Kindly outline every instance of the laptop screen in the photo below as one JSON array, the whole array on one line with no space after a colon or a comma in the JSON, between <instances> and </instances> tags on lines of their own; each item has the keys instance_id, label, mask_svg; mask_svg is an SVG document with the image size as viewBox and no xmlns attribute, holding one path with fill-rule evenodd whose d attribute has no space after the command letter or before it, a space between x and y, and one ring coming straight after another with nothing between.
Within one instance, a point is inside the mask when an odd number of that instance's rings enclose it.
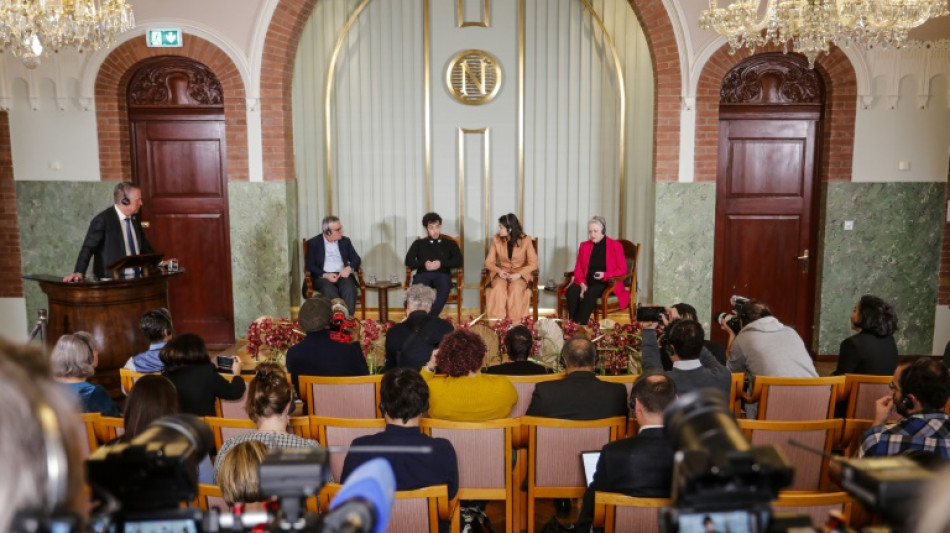
<instances>
[{"instance_id":1,"label":"laptop screen","mask_svg":"<svg viewBox=\"0 0 950 533\"><path fill-rule=\"evenodd\" d=\"M599 458L601 452L599 451L587 451L581 452L581 458L582 462L587 486L590 486L593 480Z\"/></svg>"}]
</instances>

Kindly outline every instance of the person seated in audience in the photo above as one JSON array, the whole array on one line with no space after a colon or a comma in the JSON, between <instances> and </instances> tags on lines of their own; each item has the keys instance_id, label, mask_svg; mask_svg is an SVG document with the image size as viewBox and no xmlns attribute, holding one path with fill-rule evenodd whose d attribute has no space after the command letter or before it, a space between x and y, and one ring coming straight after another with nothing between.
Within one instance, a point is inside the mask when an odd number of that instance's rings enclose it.
<instances>
[{"instance_id":1,"label":"person seated in audience","mask_svg":"<svg viewBox=\"0 0 950 533\"><path fill-rule=\"evenodd\" d=\"M354 439L344 461L342 473L344 483L357 467L377 457L384 457L394 469L397 490L411 490L433 485L447 484L449 498L454 498L458 490L459 478L457 459L454 448L448 440L424 435L419 428L419 420L429 407L429 388L417 370L397 368L385 372L380 385L380 407L386 422L385 430L379 433ZM428 453L398 451L402 447L429 447L432 451ZM371 447L386 451L362 452L360 447Z\"/></svg>"},{"instance_id":2,"label":"person seated in audience","mask_svg":"<svg viewBox=\"0 0 950 533\"><path fill-rule=\"evenodd\" d=\"M864 435L858 453L858 457L895 455L911 450L921 450L937 453L944 459L950 459L950 417L944 410L950 395L950 373L939 361L930 357L921 357L908 364L900 365L895 371L890 394L877 400L874 424ZM899 418L896 422L888 424L893 418Z\"/></svg>"},{"instance_id":3,"label":"person seated in audience","mask_svg":"<svg viewBox=\"0 0 950 533\"><path fill-rule=\"evenodd\" d=\"M349 238L344 236L342 224L338 217L331 215L324 218L322 222L322 234L308 240L305 261L306 270L310 273L314 289L331 299L341 298L346 302L347 314L352 317L355 313L357 286L356 274L360 267L361 259ZM305 281L302 296L307 298Z\"/></svg>"},{"instance_id":4,"label":"person seated in audience","mask_svg":"<svg viewBox=\"0 0 950 533\"><path fill-rule=\"evenodd\" d=\"M507 355L510 361L505 363L488 367L482 371L489 374L516 375L539 375L548 373L548 369L544 366L527 360L534 343L533 333L525 326L519 325L509 329L504 338Z\"/></svg>"},{"instance_id":5,"label":"person seated in audience","mask_svg":"<svg viewBox=\"0 0 950 533\"><path fill-rule=\"evenodd\" d=\"M249 417L257 426L257 431L240 435L227 439L218 452L214 469L215 480L219 477L222 461L234 446L246 441L258 441L277 448L307 448L319 446L316 441L300 437L288 431L289 418L294 406L294 394L285 370L278 364L273 362L262 362L257 367L255 375L248 386L248 392L245 404L245 409Z\"/></svg>"},{"instance_id":6,"label":"person seated in audience","mask_svg":"<svg viewBox=\"0 0 950 533\"><path fill-rule=\"evenodd\" d=\"M215 416L215 398L234 400L241 398L247 387L240 375L242 364L240 358L234 357L231 381L227 380L219 374L207 350L204 340L196 334L186 333L172 338L161 351L160 358L165 366L164 375L174 384L178 394L180 412L201 416Z\"/></svg>"},{"instance_id":7,"label":"person seated in audience","mask_svg":"<svg viewBox=\"0 0 950 533\"><path fill-rule=\"evenodd\" d=\"M663 412L677 397L677 388L673 378L657 370L644 372L633 384L630 397L630 406L639 424L639 430L637 435L614 441L603 446L592 482L585 491L582 508L575 525L577 531L589 531L593 515L595 491L616 492L635 497L654 498L670 496L674 457L674 449L663 428Z\"/></svg>"},{"instance_id":8,"label":"person seated in audience","mask_svg":"<svg viewBox=\"0 0 950 533\"><path fill-rule=\"evenodd\" d=\"M429 361L420 372L430 389L430 400L429 417L459 421L477 422L507 417L517 401L517 391L506 377L485 374L481 372L487 348L482 338L470 330L458 329L444 337L439 348L433 352ZM435 375L436 368L445 375Z\"/></svg>"},{"instance_id":9,"label":"person seated in audience","mask_svg":"<svg viewBox=\"0 0 950 533\"><path fill-rule=\"evenodd\" d=\"M446 302L452 287L451 270L463 266L463 257L458 245L454 240L441 237L441 230L442 220L438 213L431 212L424 215L422 223L427 233L426 237L414 241L407 253L405 259L405 266L416 271L411 284L421 284L434 288L437 294L429 312L434 316L439 316Z\"/></svg>"},{"instance_id":10,"label":"person seated in audience","mask_svg":"<svg viewBox=\"0 0 950 533\"><path fill-rule=\"evenodd\" d=\"M164 376L158 375L146 375L137 380L129 393L124 414L124 433L116 440L120 442L129 443L156 420L162 417L179 413L178 394L174 384ZM213 484L213 474L210 456L206 455L199 464L198 471L198 479L200 483Z\"/></svg>"},{"instance_id":11,"label":"person seated in audience","mask_svg":"<svg viewBox=\"0 0 950 533\"><path fill-rule=\"evenodd\" d=\"M81 516L87 504L83 489L84 485L83 451L80 444L86 439L73 394L52 379L47 360L40 351L26 346L13 345L0 337L0 445L0 502L0 531L26 531L37 525L13 521L16 513L27 513L38 519L45 515L47 509L58 508ZM54 454L53 445L59 450L58 456L62 461L59 479L61 490L52 491L47 453Z\"/></svg>"},{"instance_id":12,"label":"person seated in audience","mask_svg":"<svg viewBox=\"0 0 950 533\"><path fill-rule=\"evenodd\" d=\"M590 340L583 337L575 337L566 342L560 354L564 362L566 375L563 379L538 383L535 387L526 415L571 420L593 420L621 416L626 417L628 413L626 388L623 384L606 382L598 379L593 371L599 361L596 348Z\"/></svg>"},{"instance_id":13,"label":"person seated in audience","mask_svg":"<svg viewBox=\"0 0 950 533\"><path fill-rule=\"evenodd\" d=\"M627 271L626 259L620 242L606 236L606 222L603 216L594 216L588 222L588 231L589 239L580 244L571 283L566 290L567 309L570 320L582 325L587 324L600 296L607 287L607 281L613 277L626 275ZM630 292L621 284L616 284L614 291L621 309L626 308L630 300Z\"/></svg>"},{"instance_id":14,"label":"person seated in audience","mask_svg":"<svg viewBox=\"0 0 950 533\"><path fill-rule=\"evenodd\" d=\"M528 313L531 301L531 293L527 286L533 279L533 273L538 267L538 259L531 237L525 234L516 215L509 213L498 219L498 233L492 240L484 265L489 272L489 285L486 289L486 298L487 316L491 319L508 319L515 323L520 322Z\"/></svg>"},{"instance_id":15,"label":"person seated in audience","mask_svg":"<svg viewBox=\"0 0 950 533\"><path fill-rule=\"evenodd\" d=\"M420 284L410 286L406 292L406 320L393 326L386 334L386 370L397 367L419 369L428 361L433 350L437 348L443 337L454 330L452 323L429 313L436 296L436 290Z\"/></svg>"},{"instance_id":16,"label":"person seated in audience","mask_svg":"<svg viewBox=\"0 0 950 533\"><path fill-rule=\"evenodd\" d=\"M224 458L219 458L218 464L219 468L218 483L223 498L229 506L241 506L244 512L253 512L266 510L263 502L269 500L260 491L259 468L267 453L267 447L264 443L257 441L245 441L234 446Z\"/></svg>"},{"instance_id":17,"label":"person seated in audience","mask_svg":"<svg viewBox=\"0 0 950 533\"><path fill-rule=\"evenodd\" d=\"M703 344L704 348L710 352L721 364L725 366L727 361L725 347L719 342L707 339L704 339ZM680 318L685 319L689 319L699 321L698 314L694 306L682 302L673 305L672 308L676 310ZM672 361L668 359L668 355L664 353L664 368L669 371L672 367Z\"/></svg>"},{"instance_id":18,"label":"person seated in audience","mask_svg":"<svg viewBox=\"0 0 950 533\"><path fill-rule=\"evenodd\" d=\"M756 376L773 376L793 378L818 378L818 373L802 339L795 330L779 322L766 303L752 299L741 305L738 316L741 327L738 335L724 323L720 323L720 327L729 335L727 346L727 368L732 372L744 372L748 377L748 389L750 393ZM756 418L758 404L746 404L745 409L747 418Z\"/></svg>"},{"instance_id":19,"label":"person seated in audience","mask_svg":"<svg viewBox=\"0 0 950 533\"><path fill-rule=\"evenodd\" d=\"M106 416L117 416L121 415L121 410L101 385L90 383L86 380L94 375L96 366L98 362L98 352L92 337L89 333L80 331L75 333L61 336L54 347L50 355L54 378L69 387L81 401L83 412L90 413L98 412Z\"/></svg>"},{"instance_id":20,"label":"person seated in audience","mask_svg":"<svg viewBox=\"0 0 950 533\"><path fill-rule=\"evenodd\" d=\"M892 375L897 367L898 353L897 346L893 335L897 328L898 318L896 312L892 306L876 296L864 295L855 306L854 310L850 317L850 327L857 333L840 343L837 366L832 375L854 374Z\"/></svg>"},{"instance_id":21,"label":"person seated in audience","mask_svg":"<svg viewBox=\"0 0 950 533\"><path fill-rule=\"evenodd\" d=\"M156 308L144 313L140 319L140 327L149 342L149 349L131 357L123 367L137 372L149 373L160 372L165 368L159 357L161 350L174 335L171 314L166 308Z\"/></svg>"},{"instance_id":22,"label":"person seated in audience","mask_svg":"<svg viewBox=\"0 0 950 533\"><path fill-rule=\"evenodd\" d=\"M300 375L311 376L361 376L369 374L368 365L358 342L345 343L332 340L329 329L332 313L332 302L325 295L319 294L304 302L300 308L298 318L300 326L307 334L303 341L289 348L286 358L287 369L292 377L294 388L299 391L298 379Z\"/></svg>"},{"instance_id":23,"label":"person seated in audience","mask_svg":"<svg viewBox=\"0 0 950 533\"><path fill-rule=\"evenodd\" d=\"M714 357L704 346L703 342L705 334L701 324L695 320L680 318L678 311L670 307L662 318L667 325L666 334L674 367L665 373L676 383L677 390L684 393L704 388L715 388L721 390L728 398L731 388L731 372ZM642 363L644 371L655 370L663 370L656 332L657 322L642 322Z\"/></svg>"}]
</instances>

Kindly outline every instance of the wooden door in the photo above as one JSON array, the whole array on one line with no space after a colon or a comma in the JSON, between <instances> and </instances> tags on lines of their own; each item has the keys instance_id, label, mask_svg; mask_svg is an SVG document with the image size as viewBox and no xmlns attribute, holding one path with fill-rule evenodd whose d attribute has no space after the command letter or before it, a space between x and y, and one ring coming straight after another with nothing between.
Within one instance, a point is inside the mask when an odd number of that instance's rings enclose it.
<instances>
[{"instance_id":1,"label":"wooden door","mask_svg":"<svg viewBox=\"0 0 950 533\"><path fill-rule=\"evenodd\" d=\"M810 349L813 335L815 292L816 195L821 107L821 92L818 77L803 64L767 56L750 59L751 65L739 64L739 75L725 79L720 109L713 300L713 313L729 309L729 297L734 294L759 299L769 304L778 320L797 330ZM724 341L724 335L714 326L713 335Z\"/></svg>"},{"instance_id":2,"label":"wooden door","mask_svg":"<svg viewBox=\"0 0 950 533\"><path fill-rule=\"evenodd\" d=\"M229 229L225 126L223 110L220 104L220 85L208 77L210 71L198 64L181 66L183 60L177 58L167 63L163 62L143 66L132 79L129 90L132 155L134 181L141 187L143 196L142 221L150 223L146 233L152 246L168 258L175 257L187 272L174 280L169 286L169 301L176 331L198 333L210 347L221 348L233 345L235 341ZM134 102L133 98L141 98L142 91L136 82L141 79L165 88L166 101L155 103ZM204 69L196 74L194 68Z\"/></svg>"}]
</instances>

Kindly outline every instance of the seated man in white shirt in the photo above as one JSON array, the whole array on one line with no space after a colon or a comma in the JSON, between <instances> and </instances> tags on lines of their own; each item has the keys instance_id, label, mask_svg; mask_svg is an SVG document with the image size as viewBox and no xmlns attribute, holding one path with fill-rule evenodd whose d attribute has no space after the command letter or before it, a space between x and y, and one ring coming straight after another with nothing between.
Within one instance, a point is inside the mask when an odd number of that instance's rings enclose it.
<instances>
[{"instance_id":1,"label":"seated man in white shirt","mask_svg":"<svg viewBox=\"0 0 950 533\"><path fill-rule=\"evenodd\" d=\"M339 218L331 215L323 219L322 226L323 234L308 240L305 267L310 274L315 289L330 299L341 298L346 302L349 315L354 315L356 302L357 288L356 274L362 261L349 239L343 235L343 228ZM305 285L302 290L304 298L307 298Z\"/></svg>"}]
</instances>

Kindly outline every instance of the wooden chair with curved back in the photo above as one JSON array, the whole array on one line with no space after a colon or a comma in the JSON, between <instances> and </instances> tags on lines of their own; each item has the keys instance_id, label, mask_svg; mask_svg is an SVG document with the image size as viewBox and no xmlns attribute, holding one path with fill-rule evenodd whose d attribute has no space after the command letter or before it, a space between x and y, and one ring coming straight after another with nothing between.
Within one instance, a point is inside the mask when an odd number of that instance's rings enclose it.
<instances>
[{"instance_id":1,"label":"wooden chair with curved back","mask_svg":"<svg viewBox=\"0 0 950 533\"><path fill-rule=\"evenodd\" d=\"M363 276L362 266L353 273L356 277L357 287L357 300L360 310L362 319L366 320L366 288ZM308 247L308 239L302 237L302 247L304 262L304 282L306 289L306 298L312 298L315 292L314 283L310 272L306 270L306 259Z\"/></svg>"},{"instance_id":2,"label":"wooden chair with curved back","mask_svg":"<svg viewBox=\"0 0 950 533\"><path fill-rule=\"evenodd\" d=\"M802 491L828 491L831 483L828 473L829 462L828 458L790 443L789 439L794 439L808 446L829 453L838 441L843 429L843 420L835 419L800 421L779 421L738 419L739 424L752 446L774 445L781 449L795 468L794 483L787 489Z\"/></svg>"},{"instance_id":3,"label":"wooden chair with curved back","mask_svg":"<svg viewBox=\"0 0 950 533\"><path fill-rule=\"evenodd\" d=\"M445 304L455 304L457 308L457 322L461 323L464 287L464 266L453 269L451 276L452 280L451 289ZM406 270L405 287L407 288L411 286L414 269L407 267ZM441 237L451 240L457 244L461 250L462 246L458 238L450 236L442 233ZM418 241L422 237L417 237Z\"/></svg>"},{"instance_id":4,"label":"wooden chair with curved back","mask_svg":"<svg viewBox=\"0 0 950 533\"><path fill-rule=\"evenodd\" d=\"M653 533L660 530L659 523L659 508L672 505L672 500L665 498L646 498L632 497L616 493L596 491L594 501L593 528L602 528L605 533L621 532L628 533Z\"/></svg>"},{"instance_id":5,"label":"wooden chair with curved back","mask_svg":"<svg viewBox=\"0 0 950 533\"><path fill-rule=\"evenodd\" d=\"M528 451L528 472L527 517L528 533L533 533L535 526L535 504L537 498L581 498L586 490L586 479L582 467L581 452L601 449L607 443L623 436L627 420L623 417L614 417L600 420L580 421L524 416L520 423L527 428L529 438Z\"/></svg>"},{"instance_id":6,"label":"wooden chair with curved back","mask_svg":"<svg viewBox=\"0 0 950 533\"><path fill-rule=\"evenodd\" d=\"M538 279L540 275L539 270L536 269L531 273L533 280L527 283L527 289L530 295L532 314L533 321L538 321ZM490 271L484 267L481 272L481 278L479 288L480 314L486 313L487 306L486 301L486 289L490 287ZM532 243L536 255L538 250L538 237L533 237Z\"/></svg>"},{"instance_id":7,"label":"wooden chair with curved back","mask_svg":"<svg viewBox=\"0 0 950 533\"><path fill-rule=\"evenodd\" d=\"M381 418L362 418L358 419L311 416L309 418L312 437L329 450L329 468L334 480L340 480L344 461L349 446L355 438L378 433L385 429L385 420Z\"/></svg>"},{"instance_id":8,"label":"wooden chair with curved back","mask_svg":"<svg viewBox=\"0 0 950 533\"><path fill-rule=\"evenodd\" d=\"M119 371L121 390L127 395L131 390L135 382L142 377L151 374L147 373L139 372L124 368L120 368Z\"/></svg>"},{"instance_id":9,"label":"wooden chair with curved back","mask_svg":"<svg viewBox=\"0 0 950 533\"><path fill-rule=\"evenodd\" d=\"M396 491L389 519L389 524L385 531L389 533L439 533L439 521L450 522L450 533L458 533L460 525L458 498L450 500L448 496L448 489L446 485L435 485L412 490ZM324 513L328 512L333 498L341 489L343 485L336 483L327 483L319 493L320 507Z\"/></svg>"},{"instance_id":10,"label":"wooden chair with curved back","mask_svg":"<svg viewBox=\"0 0 950 533\"><path fill-rule=\"evenodd\" d=\"M843 394L847 399L847 408L845 418L870 419L875 418L875 404L878 399L891 393L889 387L893 379L893 376L886 376L855 374L846 374Z\"/></svg>"},{"instance_id":11,"label":"wooden chair with curved back","mask_svg":"<svg viewBox=\"0 0 950 533\"><path fill-rule=\"evenodd\" d=\"M874 421L870 419L854 419L848 418L843 421L844 425L842 431L839 441L835 444L834 449L843 451L845 457L856 457L865 433L869 429L874 426Z\"/></svg>"},{"instance_id":12,"label":"wooden chair with curved back","mask_svg":"<svg viewBox=\"0 0 950 533\"><path fill-rule=\"evenodd\" d=\"M215 399L215 406L216 416L223 418L236 419L250 419L246 411L245 407L247 396L249 390L248 385L255 376L242 374L241 376L245 383L245 390L240 398L233 400L228 400L217 397Z\"/></svg>"},{"instance_id":13,"label":"wooden chair with curved back","mask_svg":"<svg viewBox=\"0 0 950 533\"><path fill-rule=\"evenodd\" d=\"M124 419L120 417L110 417L102 416L93 420L94 433L99 444L106 444L118 437L122 436L125 432L124 423Z\"/></svg>"},{"instance_id":14,"label":"wooden chair with curved back","mask_svg":"<svg viewBox=\"0 0 950 533\"><path fill-rule=\"evenodd\" d=\"M743 393L743 400L747 403L758 403L757 419L762 420L820 420L834 417L835 404L845 383L845 376L810 378L792 378L769 376L756 376L751 395Z\"/></svg>"},{"instance_id":15,"label":"wooden chair with curved back","mask_svg":"<svg viewBox=\"0 0 950 533\"><path fill-rule=\"evenodd\" d=\"M82 428L84 432L83 439L81 443L82 457L84 459L88 458L91 453L97 449L99 445L99 441L96 436L96 430L95 425L102 417L101 413L96 412L92 413L81 413Z\"/></svg>"},{"instance_id":16,"label":"wooden chair with curved back","mask_svg":"<svg viewBox=\"0 0 950 533\"><path fill-rule=\"evenodd\" d=\"M803 514L811 517L812 524L819 528L827 522L831 512L836 512L840 514L846 524L850 524L851 515L855 500L845 492L826 492L809 494L797 492L781 491L777 500L772 502L773 511L789 514Z\"/></svg>"},{"instance_id":17,"label":"wooden chair with curved back","mask_svg":"<svg viewBox=\"0 0 950 533\"><path fill-rule=\"evenodd\" d=\"M256 432L258 429L256 423L247 418L202 417L211 429L214 441L214 450L219 452L225 440L244 434Z\"/></svg>"},{"instance_id":18,"label":"wooden chair with curved back","mask_svg":"<svg viewBox=\"0 0 950 533\"><path fill-rule=\"evenodd\" d=\"M299 376L300 395L307 407L307 414L311 415L344 418L382 418L379 409L379 390L382 374L348 377Z\"/></svg>"},{"instance_id":19,"label":"wooden chair with curved back","mask_svg":"<svg viewBox=\"0 0 950 533\"><path fill-rule=\"evenodd\" d=\"M200 483L198 486L197 506L203 511L208 511L215 508L222 512L228 512L230 507L225 501L222 495L221 488L217 485Z\"/></svg>"},{"instance_id":20,"label":"wooden chair with curved back","mask_svg":"<svg viewBox=\"0 0 950 533\"><path fill-rule=\"evenodd\" d=\"M745 379L745 372L733 372L731 375L731 381L729 401L729 408L738 419L742 417L742 401Z\"/></svg>"},{"instance_id":21,"label":"wooden chair with curved back","mask_svg":"<svg viewBox=\"0 0 950 533\"><path fill-rule=\"evenodd\" d=\"M605 318L611 313L621 311L614 292L617 284L621 284L629 289L631 297L627 310L630 322L634 322L634 318L637 296L637 276L638 264L641 251L641 244L624 239L618 239L623 248L628 270L624 276L616 276L607 280L607 287L601 295L593 313L593 320L599 320ZM557 315L562 318L566 318L567 309L566 290L573 278L573 271L564 272L564 281L558 286Z\"/></svg>"}]
</instances>

